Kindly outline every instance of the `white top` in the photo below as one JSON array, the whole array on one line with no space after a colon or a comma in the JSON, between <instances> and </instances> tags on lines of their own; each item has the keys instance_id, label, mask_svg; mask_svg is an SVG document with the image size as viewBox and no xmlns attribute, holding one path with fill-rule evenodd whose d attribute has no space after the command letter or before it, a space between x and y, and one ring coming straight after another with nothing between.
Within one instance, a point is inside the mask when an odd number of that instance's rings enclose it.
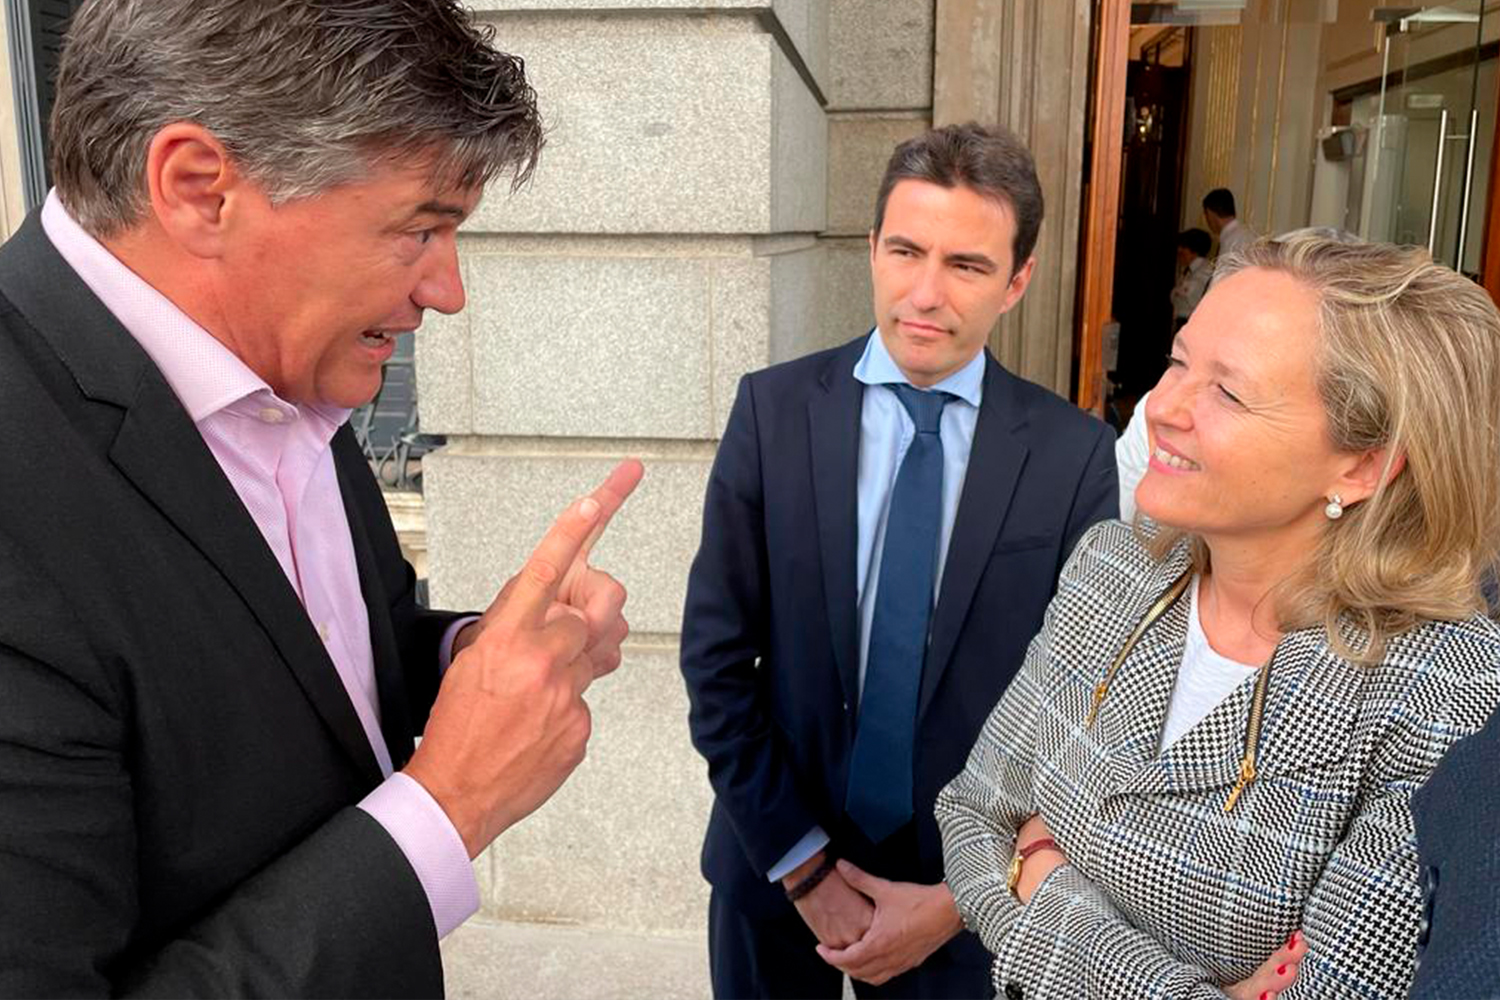
<instances>
[{"instance_id":1,"label":"white top","mask_svg":"<svg viewBox=\"0 0 1500 1000\"><path fill-rule=\"evenodd\" d=\"M1238 687L1257 674L1260 666L1243 664L1223 656L1212 649L1208 642L1200 620L1199 595L1201 577L1195 576L1189 587L1191 598L1188 632L1183 656L1162 734L1161 750L1165 750L1206 716Z\"/></svg>"},{"instance_id":2,"label":"white top","mask_svg":"<svg viewBox=\"0 0 1500 1000\"><path fill-rule=\"evenodd\" d=\"M1254 230L1242 223L1236 218L1229 221L1220 232L1218 238L1220 256L1239 250L1256 241L1258 237Z\"/></svg>"},{"instance_id":3,"label":"white top","mask_svg":"<svg viewBox=\"0 0 1500 1000\"><path fill-rule=\"evenodd\" d=\"M1144 412L1149 396L1149 391L1141 396L1123 433L1118 437L1115 445L1119 490L1120 519L1129 523L1134 517L1136 509L1135 494L1138 485L1146 472L1150 457L1150 444Z\"/></svg>"},{"instance_id":4,"label":"white top","mask_svg":"<svg viewBox=\"0 0 1500 1000\"><path fill-rule=\"evenodd\" d=\"M1183 271L1171 294L1175 318L1180 319L1187 319L1197 306L1206 291L1213 273L1212 265L1204 257L1195 257Z\"/></svg>"}]
</instances>

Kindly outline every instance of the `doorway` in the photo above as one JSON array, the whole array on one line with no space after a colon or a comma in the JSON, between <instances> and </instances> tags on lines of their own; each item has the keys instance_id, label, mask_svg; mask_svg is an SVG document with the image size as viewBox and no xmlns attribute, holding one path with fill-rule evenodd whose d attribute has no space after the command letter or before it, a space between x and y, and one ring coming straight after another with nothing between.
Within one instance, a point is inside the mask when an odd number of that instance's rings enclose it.
<instances>
[{"instance_id":1,"label":"doorway","mask_svg":"<svg viewBox=\"0 0 1500 1000\"><path fill-rule=\"evenodd\" d=\"M1077 401L1123 426L1139 396L1160 376L1175 323L1170 294L1179 263L1174 251L1179 232L1204 225L1203 197L1219 187L1232 192L1241 225L1268 236L1310 226L1333 227L1361 237L1429 247L1434 257L1500 293L1500 222L1497 218L1496 107L1500 86L1500 14L1476 0L1399 7L1385 0L1181 0L1154 3L1098 0L1094 78L1120 85L1096 87L1090 114L1095 177L1111 176L1112 184L1091 187L1083 212L1089 220L1080 251L1081 289L1076 361Z\"/></svg>"}]
</instances>

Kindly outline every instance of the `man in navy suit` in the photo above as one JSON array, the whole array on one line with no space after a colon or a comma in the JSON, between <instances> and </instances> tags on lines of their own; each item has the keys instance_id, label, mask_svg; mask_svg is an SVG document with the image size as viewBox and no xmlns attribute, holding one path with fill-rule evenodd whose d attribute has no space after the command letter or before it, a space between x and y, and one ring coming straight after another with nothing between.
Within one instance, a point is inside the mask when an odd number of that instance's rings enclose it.
<instances>
[{"instance_id":1,"label":"man in navy suit","mask_svg":"<svg viewBox=\"0 0 1500 1000\"><path fill-rule=\"evenodd\" d=\"M943 880L941 844L931 810L938 791L957 771L1039 626L1059 571L1081 531L1118 511L1113 433L1054 394L1007 373L984 348L996 320L1019 302L1032 275L1043 201L1031 155L1010 132L970 125L935 129L897 148L879 191L870 247L877 330L844 346L752 374L741 382L708 485L701 546L688 583L681 662L691 701L691 730L717 795L701 859L712 890L709 927L712 985L718 997L839 997L846 973L860 996L988 996L988 954L962 926Z\"/></svg>"},{"instance_id":2,"label":"man in navy suit","mask_svg":"<svg viewBox=\"0 0 1500 1000\"><path fill-rule=\"evenodd\" d=\"M1424 914L1421 922L1419 964L1411 993L1412 1000L1451 1000L1455 998L1500 998L1500 953L1495 945L1500 938L1500 834L1495 827L1492 810L1500 792L1500 716L1497 712L1480 731L1456 744L1411 801L1424 882Z\"/></svg>"}]
</instances>

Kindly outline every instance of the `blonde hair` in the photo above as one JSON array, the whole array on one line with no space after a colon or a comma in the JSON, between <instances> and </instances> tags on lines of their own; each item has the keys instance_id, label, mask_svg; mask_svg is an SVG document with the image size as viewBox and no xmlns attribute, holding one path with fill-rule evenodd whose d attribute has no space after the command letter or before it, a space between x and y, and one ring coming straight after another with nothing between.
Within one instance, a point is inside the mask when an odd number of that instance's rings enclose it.
<instances>
[{"instance_id":1,"label":"blonde hair","mask_svg":"<svg viewBox=\"0 0 1500 1000\"><path fill-rule=\"evenodd\" d=\"M1320 299L1315 385L1325 408L1331 445L1345 452L1387 449L1382 485L1364 502L1348 506L1341 519L1328 521L1308 565L1275 592L1275 609L1283 631L1322 625L1335 652L1362 663L1379 660L1389 639L1428 620L1457 620L1485 608L1480 580L1500 556L1500 313L1482 287L1430 259L1426 251L1387 244L1347 242L1304 232L1252 245L1219 261L1214 281L1250 268L1283 272L1307 285ZM1180 531L1160 530L1151 539L1153 552L1162 557L1185 536ZM1201 571L1209 561L1205 544L1193 536L1192 556Z\"/></svg>"}]
</instances>

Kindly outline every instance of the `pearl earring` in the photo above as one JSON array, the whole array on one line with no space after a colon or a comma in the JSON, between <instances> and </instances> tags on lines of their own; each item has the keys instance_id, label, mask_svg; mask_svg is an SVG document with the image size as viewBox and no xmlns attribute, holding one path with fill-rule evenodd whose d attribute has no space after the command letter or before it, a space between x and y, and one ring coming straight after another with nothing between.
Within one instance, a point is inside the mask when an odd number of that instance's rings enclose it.
<instances>
[{"instance_id":1,"label":"pearl earring","mask_svg":"<svg viewBox=\"0 0 1500 1000\"><path fill-rule=\"evenodd\" d=\"M1336 493L1330 497L1328 502L1324 509L1325 516L1330 520L1337 520L1343 516L1344 510L1340 495Z\"/></svg>"}]
</instances>

